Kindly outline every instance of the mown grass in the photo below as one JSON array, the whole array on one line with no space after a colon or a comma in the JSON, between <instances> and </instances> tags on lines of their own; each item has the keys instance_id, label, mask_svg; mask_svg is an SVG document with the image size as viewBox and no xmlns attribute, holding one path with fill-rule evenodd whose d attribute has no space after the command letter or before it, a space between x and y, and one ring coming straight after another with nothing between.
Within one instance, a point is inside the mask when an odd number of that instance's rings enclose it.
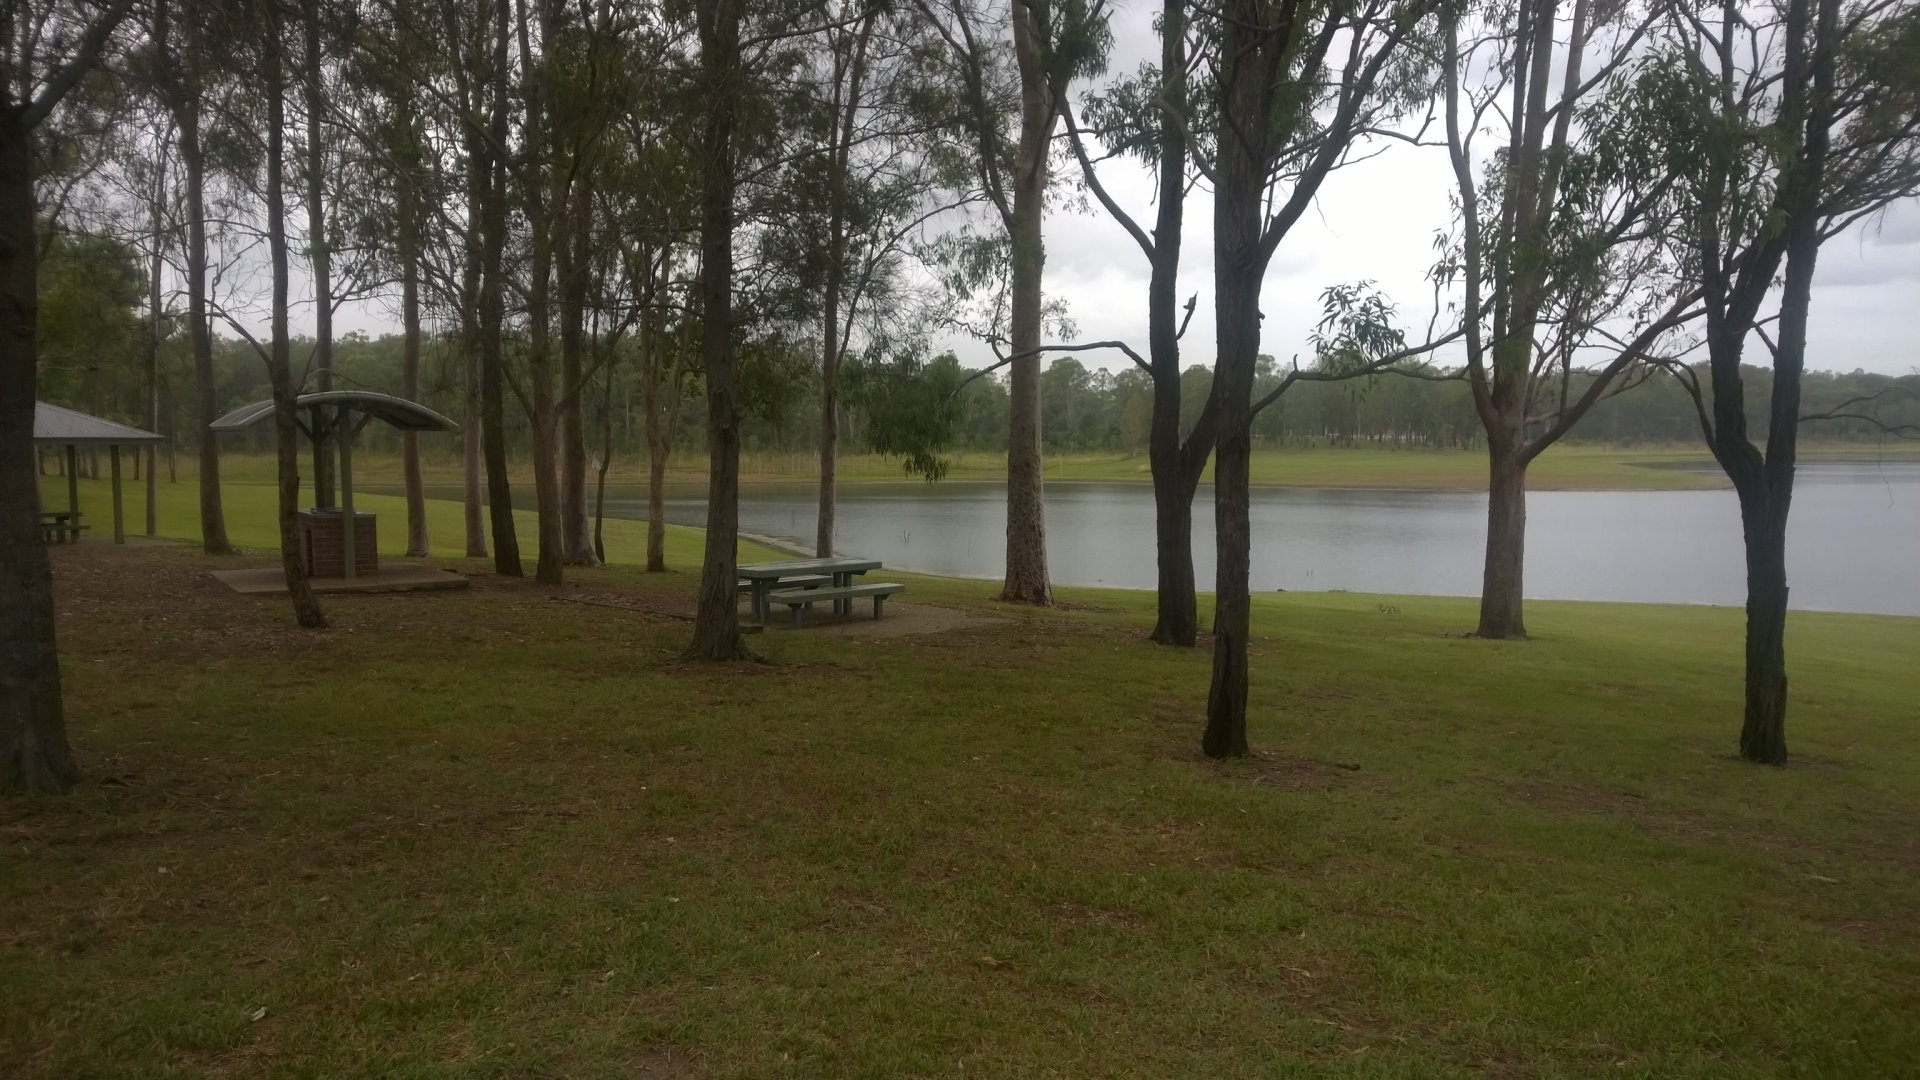
<instances>
[{"instance_id":1,"label":"mown grass","mask_svg":"<svg viewBox=\"0 0 1920 1080\"><path fill-rule=\"evenodd\" d=\"M1064 611L1007 609L982 582L912 578L908 598L979 617L941 635L867 639L774 631L752 639L767 664L716 667L679 661L686 624L633 611L567 603L456 560L477 581L466 593L328 597L331 630L299 632L278 600L232 597L203 578L211 561L186 548L89 545L55 551L70 723L89 781L70 798L0 801L0 1057L21 1077L214 1075L416 1077L1383 1076L1894 1076L1920 1064L1920 837L1920 620L1794 613L1790 625L1793 766L1763 770L1736 760L1740 616L1724 609L1535 602L1527 643L1466 640L1471 601L1291 593L1256 597L1250 760L1215 765L1196 754L1208 655L1144 645L1150 594L1066 589ZM573 574L560 595L659 609L687 604L694 577L614 567Z\"/></svg>"},{"instance_id":2,"label":"mown grass","mask_svg":"<svg viewBox=\"0 0 1920 1080\"><path fill-rule=\"evenodd\" d=\"M277 552L280 544L276 521L278 489L255 474L265 473L259 460L241 459L240 478L222 478L223 515L230 544L238 548ZM202 540L197 484L190 479L157 485L157 536L197 544ZM377 515L379 551L384 556L402 556L406 547L406 509L403 497L356 492L355 510ZM460 502L426 500L430 554L461 557L465 551L464 511ZM647 522L608 518L602 524L608 562L645 565ZM112 508L110 483L82 478L77 484L83 517L90 538L112 537ZM704 531L671 525L666 527L666 556L669 566L698 567L703 557ZM128 536L144 536L146 504L145 486L123 479L124 528ZM536 514L528 509L515 512L516 535L527 574L531 574L539 546ZM43 500L49 507L65 508L67 492L64 478L42 477ZM760 544L745 541L739 550L743 559L792 557ZM303 503L311 503L311 488L306 488Z\"/></svg>"},{"instance_id":3,"label":"mown grass","mask_svg":"<svg viewBox=\"0 0 1920 1080\"><path fill-rule=\"evenodd\" d=\"M1260 449L1253 456L1252 482L1269 486L1482 490L1487 483L1487 459L1483 451L1321 448L1307 449ZM1695 447L1619 448L1592 445L1555 445L1529 468L1529 485L1538 490L1621 490L1724 487L1709 458ZM1048 455L1044 466L1049 480L1151 482L1146 454L1063 453ZM803 481L817 476L817 458L811 453L782 454L762 452L743 455L742 470L744 483ZM844 454L836 474L845 483L897 481L905 477L899 459L867 454ZM952 455L949 479L1004 479L1006 457L1001 453L963 452ZM357 481L370 485L398 485L401 481L399 458L391 454L361 453L354 458ZM223 457L223 479L268 482L274 473L271 454L229 453ZM705 484L706 456L684 452L674 455L668 479L675 485ZM428 455L423 471L429 484L452 485L461 482L458 458L437 452ZM609 474L609 484L646 484L645 458L616 460ZM1886 452L1877 448L1831 447L1840 456L1870 456ZM191 478L191 462L181 459L182 480ZM524 463L515 463L516 476L526 473ZM1706 471L1683 469L1680 465L1699 466Z\"/></svg>"}]
</instances>

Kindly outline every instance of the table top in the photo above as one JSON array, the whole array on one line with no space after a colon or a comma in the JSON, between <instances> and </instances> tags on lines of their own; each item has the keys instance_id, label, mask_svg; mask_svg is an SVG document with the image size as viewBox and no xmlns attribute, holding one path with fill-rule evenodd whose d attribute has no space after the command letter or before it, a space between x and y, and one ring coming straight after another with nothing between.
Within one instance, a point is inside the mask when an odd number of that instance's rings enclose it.
<instances>
[{"instance_id":1,"label":"table top","mask_svg":"<svg viewBox=\"0 0 1920 1080\"><path fill-rule=\"evenodd\" d=\"M41 518L55 520L62 520L81 517L83 512L76 510L54 510L41 512Z\"/></svg>"},{"instance_id":2,"label":"table top","mask_svg":"<svg viewBox=\"0 0 1920 1080\"><path fill-rule=\"evenodd\" d=\"M881 568L882 563L877 560L854 557L830 557L738 565L739 576L754 580L775 580L781 577L806 574L833 573L863 573Z\"/></svg>"}]
</instances>

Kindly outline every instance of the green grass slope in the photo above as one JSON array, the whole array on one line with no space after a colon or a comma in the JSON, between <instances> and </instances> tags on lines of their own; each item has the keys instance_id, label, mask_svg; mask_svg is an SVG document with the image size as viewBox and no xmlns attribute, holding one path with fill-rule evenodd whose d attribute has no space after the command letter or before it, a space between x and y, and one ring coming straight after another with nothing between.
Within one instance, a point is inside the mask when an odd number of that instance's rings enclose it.
<instances>
[{"instance_id":1,"label":"green grass slope","mask_svg":"<svg viewBox=\"0 0 1920 1080\"><path fill-rule=\"evenodd\" d=\"M1305 593L1255 597L1250 759L1218 764L1196 754L1209 656L1146 645L1150 594L1067 590L1061 611L1007 609L982 582L912 578L906 600L954 610L946 632L886 638L772 631L751 639L767 663L717 667L680 661L688 625L652 612L689 609L694 576L604 567L547 591L456 561L476 582L463 593L326 597L332 629L300 632L279 600L226 594L192 548L86 544L54 551L70 728L89 781L69 798L0 799L0 1059L19 1077L988 1077L1897 1076L1920 1064L1920 663L1920 620L1794 613L1789 625L1792 766L1760 769L1737 761L1740 613L1727 609L1531 603L1531 642L1467 640L1471 601ZM261 544L265 506L233 499L235 538ZM675 532L674 560L691 569L695 535Z\"/></svg>"}]
</instances>

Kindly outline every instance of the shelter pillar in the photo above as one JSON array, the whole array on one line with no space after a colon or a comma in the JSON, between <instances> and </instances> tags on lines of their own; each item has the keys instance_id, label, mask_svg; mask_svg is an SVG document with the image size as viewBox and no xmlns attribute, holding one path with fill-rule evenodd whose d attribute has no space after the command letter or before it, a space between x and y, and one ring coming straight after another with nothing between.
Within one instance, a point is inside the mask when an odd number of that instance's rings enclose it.
<instances>
[{"instance_id":1,"label":"shelter pillar","mask_svg":"<svg viewBox=\"0 0 1920 1080\"><path fill-rule=\"evenodd\" d=\"M351 447L354 433L352 428L350 410L343 405L336 409L336 428L338 432L339 484L343 530L343 549L344 577L351 579L357 577L357 523L353 502Z\"/></svg>"},{"instance_id":2,"label":"shelter pillar","mask_svg":"<svg viewBox=\"0 0 1920 1080\"><path fill-rule=\"evenodd\" d=\"M114 542L118 544L125 544L122 492L122 479L120 447L118 443L110 445L110 461Z\"/></svg>"}]
</instances>

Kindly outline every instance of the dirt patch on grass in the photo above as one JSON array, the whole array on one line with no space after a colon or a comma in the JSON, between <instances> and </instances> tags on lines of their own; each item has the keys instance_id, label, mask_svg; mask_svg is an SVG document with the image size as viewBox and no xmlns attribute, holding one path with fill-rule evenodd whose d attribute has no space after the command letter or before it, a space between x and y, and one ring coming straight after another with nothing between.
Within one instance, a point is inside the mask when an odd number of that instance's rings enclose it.
<instances>
[{"instance_id":1,"label":"dirt patch on grass","mask_svg":"<svg viewBox=\"0 0 1920 1080\"><path fill-rule=\"evenodd\" d=\"M691 1053L675 1047L655 1047L635 1055L627 1064L627 1074L635 1080L695 1080L705 1074Z\"/></svg>"},{"instance_id":2,"label":"dirt patch on grass","mask_svg":"<svg viewBox=\"0 0 1920 1080\"><path fill-rule=\"evenodd\" d=\"M880 620L873 619L869 605L859 604L851 614L837 616L820 611L804 616L804 625L795 629L789 619L776 618L769 625L770 631L861 639L889 638L970 630L1005 624L1010 620L965 610L918 604L888 603Z\"/></svg>"},{"instance_id":3,"label":"dirt patch on grass","mask_svg":"<svg viewBox=\"0 0 1920 1080\"><path fill-rule=\"evenodd\" d=\"M1205 769L1218 779L1240 781L1287 791L1326 791L1352 784L1363 776L1363 769L1358 763L1334 761L1273 750L1256 750L1244 758L1211 759L1187 741L1164 749L1166 757Z\"/></svg>"}]
</instances>

